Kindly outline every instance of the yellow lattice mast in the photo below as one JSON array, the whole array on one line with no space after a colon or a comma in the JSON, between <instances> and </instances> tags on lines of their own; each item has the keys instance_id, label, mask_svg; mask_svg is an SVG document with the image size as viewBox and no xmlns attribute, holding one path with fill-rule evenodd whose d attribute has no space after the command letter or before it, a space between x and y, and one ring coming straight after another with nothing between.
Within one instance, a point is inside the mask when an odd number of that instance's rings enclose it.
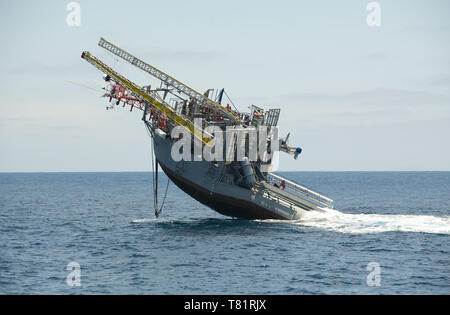
<instances>
[{"instance_id":1,"label":"yellow lattice mast","mask_svg":"<svg viewBox=\"0 0 450 315\"><path fill-rule=\"evenodd\" d=\"M165 114L170 119L179 125L187 128L194 136L198 137L198 132L191 121L179 115L155 93L147 91L135 83L126 78L116 71L88 52L83 52L81 57L93 65L120 85L125 88L133 95L142 102L156 108ZM201 141L206 144L212 139L203 134Z\"/></svg>"},{"instance_id":2,"label":"yellow lattice mast","mask_svg":"<svg viewBox=\"0 0 450 315\"><path fill-rule=\"evenodd\" d=\"M239 122L239 117L219 104L219 103L212 100L183 83L179 81L151 65L145 62L124 50L102 38L101 38L98 45L142 70L148 73L167 85L172 87L177 91L193 99L203 106L215 109L221 113L225 117L229 119L233 122Z\"/></svg>"}]
</instances>

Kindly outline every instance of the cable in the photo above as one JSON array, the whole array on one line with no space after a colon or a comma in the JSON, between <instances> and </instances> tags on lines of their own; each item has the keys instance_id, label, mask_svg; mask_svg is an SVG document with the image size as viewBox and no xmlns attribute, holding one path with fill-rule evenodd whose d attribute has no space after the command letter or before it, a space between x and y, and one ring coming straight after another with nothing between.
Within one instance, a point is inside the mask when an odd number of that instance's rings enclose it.
<instances>
[{"instance_id":1,"label":"cable","mask_svg":"<svg viewBox=\"0 0 450 315\"><path fill-rule=\"evenodd\" d=\"M89 86L79 83L67 80L66 82L69 83L82 87L92 90L96 92L103 92L103 90L99 89L93 88Z\"/></svg>"},{"instance_id":2,"label":"cable","mask_svg":"<svg viewBox=\"0 0 450 315\"><path fill-rule=\"evenodd\" d=\"M238 113L239 113L239 111L232 101L224 89L224 94L226 95L228 99L231 103Z\"/></svg>"},{"instance_id":3,"label":"cable","mask_svg":"<svg viewBox=\"0 0 450 315\"><path fill-rule=\"evenodd\" d=\"M162 203L160 207L158 207L158 188L157 190L158 185L158 181L156 172L158 172L158 164L157 166L158 161L154 158L154 154L153 135L150 131L146 123L146 126L145 124L146 130L149 135L151 139L151 151L152 163L151 161L152 167L152 172L153 194L154 196L153 201L156 218L157 217L161 214L166 200L170 180L168 177L164 195ZM156 169L155 171L155 167L156 165Z\"/></svg>"}]
</instances>

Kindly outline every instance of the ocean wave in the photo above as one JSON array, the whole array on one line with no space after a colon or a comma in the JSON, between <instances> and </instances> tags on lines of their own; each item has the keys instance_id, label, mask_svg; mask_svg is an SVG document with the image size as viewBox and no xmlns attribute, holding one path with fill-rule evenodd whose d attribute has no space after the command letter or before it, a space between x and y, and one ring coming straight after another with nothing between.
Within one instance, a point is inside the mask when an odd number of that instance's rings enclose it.
<instances>
[{"instance_id":1,"label":"ocean wave","mask_svg":"<svg viewBox=\"0 0 450 315\"><path fill-rule=\"evenodd\" d=\"M323 229L337 232L354 234L377 233L397 231L404 232L412 232L442 234L450 234L450 217L440 217L424 215L400 215L378 214L352 214L344 213L334 209L326 209L322 212L316 211L311 211L307 213L299 220L294 222L295 224Z\"/></svg>"}]
</instances>

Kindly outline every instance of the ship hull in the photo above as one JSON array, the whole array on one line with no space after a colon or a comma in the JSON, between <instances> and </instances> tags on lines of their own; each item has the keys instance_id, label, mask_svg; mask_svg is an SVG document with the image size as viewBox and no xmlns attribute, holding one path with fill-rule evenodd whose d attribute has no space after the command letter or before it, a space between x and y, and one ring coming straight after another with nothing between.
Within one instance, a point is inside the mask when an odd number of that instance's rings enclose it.
<instances>
[{"instance_id":1,"label":"ship hull","mask_svg":"<svg viewBox=\"0 0 450 315\"><path fill-rule=\"evenodd\" d=\"M258 205L243 199L240 199L225 195L213 192L201 186L197 185L188 179L178 175L159 161L162 168L165 173L180 189L201 203L209 207L222 215L239 218L250 219L276 219L283 220L290 219L274 213L267 209Z\"/></svg>"},{"instance_id":2,"label":"ship hull","mask_svg":"<svg viewBox=\"0 0 450 315\"><path fill-rule=\"evenodd\" d=\"M286 193L266 183L261 183L251 189L245 188L224 180L223 174L224 164L216 165L207 161L174 161L171 155L171 151L173 140L166 136L167 135L158 129L153 133L153 139L155 155L158 162L165 174L183 191L201 203L223 215L237 218L250 219L260 219L297 220L307 211L313 210L318 207L304 200L296 200L295 205L283 203L280 203L280 197L273 197L281 193L286 195Z\"/></svg>"}]
</instances>

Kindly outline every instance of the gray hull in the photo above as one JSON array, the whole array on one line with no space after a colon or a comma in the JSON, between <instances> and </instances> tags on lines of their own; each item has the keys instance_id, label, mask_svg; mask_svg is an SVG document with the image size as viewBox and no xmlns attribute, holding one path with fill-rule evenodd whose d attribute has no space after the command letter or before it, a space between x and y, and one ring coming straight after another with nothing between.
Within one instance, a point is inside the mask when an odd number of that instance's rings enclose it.
<instances>
[{"instance_id":1,"label":"gray hull","mask_svg":"<svg viewBox=\"0 0 450 315\"><path fill-rule=\"evenodd\" d=\"M250 189L239 186L229 182L229 178L223 175L224 163L213 164L207 161L185 161L175 162L171 156L172 140L159 130L156 130L153 137L155 154L157 160L165 173L178 187L201 203L226 216L249 219L265 219L296 220L301 218L305 211L322 210L316 204L273 186L265 182L259 182Z\"/></svg>"}]
</instances>

